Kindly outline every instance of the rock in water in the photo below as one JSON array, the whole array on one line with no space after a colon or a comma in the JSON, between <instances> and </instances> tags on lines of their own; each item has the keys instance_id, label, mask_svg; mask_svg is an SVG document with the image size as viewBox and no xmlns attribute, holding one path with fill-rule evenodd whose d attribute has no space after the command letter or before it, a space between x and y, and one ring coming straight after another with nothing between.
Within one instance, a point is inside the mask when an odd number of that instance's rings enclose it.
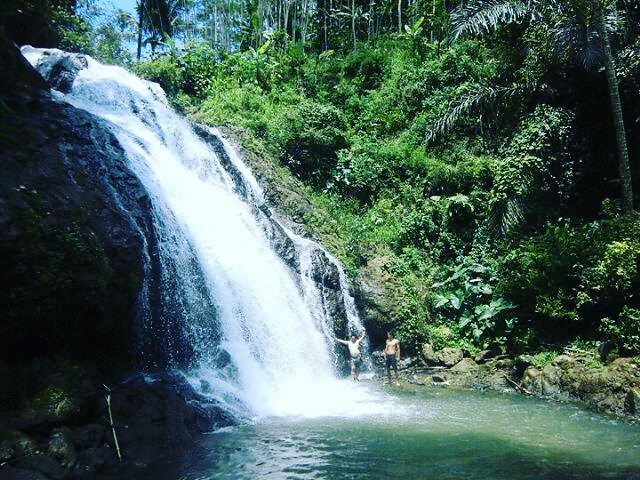
<instances>
[{"instance_id":1,"label":"rock in water","mask_svg":"<svg viewBox=\"0 0 640 480\"><path fill-rule=\"evenodd\" d=\"M88 63L87 59L84 55L52 50L54 51L47 51L38 62L37 69L49 85L54 89L64 93L70 92L75 78L79 71L87 67Z\"/></svg>"},{"instance_id":2,"label":"rock in water","mask_svg":"<svg viewBox=\"0 0 640 480\"><path fill-rule=\"evenodd\" d=\"M530 391L536 392L536 391L540 392L542 389L541 383L542 381L542 372L530 365L524 372L522 376L521 385L524 388Z\"/></svg>"}]
</instances>

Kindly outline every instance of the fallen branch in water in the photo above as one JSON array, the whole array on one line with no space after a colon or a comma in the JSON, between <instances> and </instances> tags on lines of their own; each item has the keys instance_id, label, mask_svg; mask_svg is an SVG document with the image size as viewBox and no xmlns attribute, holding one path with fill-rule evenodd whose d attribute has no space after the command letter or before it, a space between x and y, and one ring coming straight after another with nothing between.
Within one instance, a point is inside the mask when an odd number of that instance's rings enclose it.
<instances>
[{"instance_id":1,"label":"fallen branch in water","mask_svg":"<svg viewBox=\"0 0 640 480\"><path fill-rule=\"evenodd\" d=\"M109 417L109 421L112 431L112 433L119 461L122 462L122 457L118 440L113 419L111 405L111 390L107 386L103 384L103 385L107 392L106 397L106 401L108 409Z\"/></svg>"},{"instance_id":2,"label":"fallen branch in water","mask_svg":"<svg viewBox=\"0 0 640 480\"><path fill-rule=\"evenodd\" d=\"M519 391L528 395L532 395L534 394L530 391L521 386L516 382L511 379L505 374L503 374L503 376L508 382L510 384L518 391Z\"/></svg>"}]
</instances>

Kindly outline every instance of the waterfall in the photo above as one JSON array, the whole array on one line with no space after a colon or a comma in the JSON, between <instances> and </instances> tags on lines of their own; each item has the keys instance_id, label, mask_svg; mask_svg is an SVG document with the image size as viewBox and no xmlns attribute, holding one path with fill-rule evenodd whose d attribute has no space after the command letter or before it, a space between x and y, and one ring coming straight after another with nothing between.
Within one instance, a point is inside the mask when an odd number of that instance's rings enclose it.
<instances>
[{"instance_id":1,"label":"waterfall","mask_svg":"<svg viewBox=\"0 0 640 480\"><path fill-rule=\"evenodd\" d=\"M103 65L87 56L88 67L78 73L69 94L55 93L61 99L106 121L126 153L131 168L146 188L152 204L158 257L149 259L148 271L158 272L145 280L140 307L141 350L160 344L171 362L189 358L188 365L181 366L194 386L239 417L282 415L349 415L380 412L387 408L380 402L373 402L367 388L339 378L336 368L346 353L331 340L336 322L344 325L344 332L363 330L341 266L322 247L287 230L264 205L262 189L231 144L215 129L208 130L218 149L194 130L194 126L170 108L159 85L142 80L122 68ZM327 286L318 281L315 263L337 273L338 285L333 287L345 317L337 320L328 309ZM34 66L50 51L23 46L23 53ZM287 260L281 250L293 252Z\"/></svg>"}]
</instances>

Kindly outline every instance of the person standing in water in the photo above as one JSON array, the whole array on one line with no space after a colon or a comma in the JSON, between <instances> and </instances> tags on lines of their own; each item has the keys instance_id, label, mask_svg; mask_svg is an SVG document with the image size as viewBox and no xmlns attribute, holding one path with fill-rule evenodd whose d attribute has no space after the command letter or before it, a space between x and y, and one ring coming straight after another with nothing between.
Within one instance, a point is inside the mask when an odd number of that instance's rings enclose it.
<instances>
[{"instance_id":1,"label":"person standing in water","mask_svg":"<svg viewBox=\"0 0 640 480\"><path fill-rule=\"evenodd\" d=\"M354 381L359 381L359 371L362 358L362 355L360 351L360 344L364 337L366 332L363 330L359 338L352 334L350 341L338 339L339 338L334 337L334 340L339 343L346 345L348 347L351 359L351 374Z\"/></svg>"},{"instance_id":2,"label":"person standing in water","mask_svg":"<svg viewBox=\"0 0 640 480\"><path fill-rule=\"evenodd\" d=\"M395 384L399 386L399 376L398 371L397 364L400 360L400 343L393 335L390 331L387 335L387 338L385 348L385 362L388 380L389 385L391 382L391 368L393 368L395 375L396 380Z\"/></svg>"}]
</instances>

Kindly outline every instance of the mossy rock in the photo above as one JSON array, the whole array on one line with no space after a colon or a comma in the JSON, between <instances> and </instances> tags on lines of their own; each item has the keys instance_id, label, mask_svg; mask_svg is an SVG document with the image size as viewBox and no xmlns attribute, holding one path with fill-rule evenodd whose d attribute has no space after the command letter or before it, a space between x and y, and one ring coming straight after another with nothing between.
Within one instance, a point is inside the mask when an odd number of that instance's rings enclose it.
<instances>
[{"instance_id":1,"label":"mossy rock","mask_svg":"<svg viewBox=\"0 0 640 480\"><path fill-rule=\"evenodd\" d=\"M20 417L21 425L25 428L33 427L42 425L61 424L71 421L82 412L82 406L78 400L73 394L61 388L54 385L49 385L28 401L20 413Z\"/></svg>"}]
</instances>

